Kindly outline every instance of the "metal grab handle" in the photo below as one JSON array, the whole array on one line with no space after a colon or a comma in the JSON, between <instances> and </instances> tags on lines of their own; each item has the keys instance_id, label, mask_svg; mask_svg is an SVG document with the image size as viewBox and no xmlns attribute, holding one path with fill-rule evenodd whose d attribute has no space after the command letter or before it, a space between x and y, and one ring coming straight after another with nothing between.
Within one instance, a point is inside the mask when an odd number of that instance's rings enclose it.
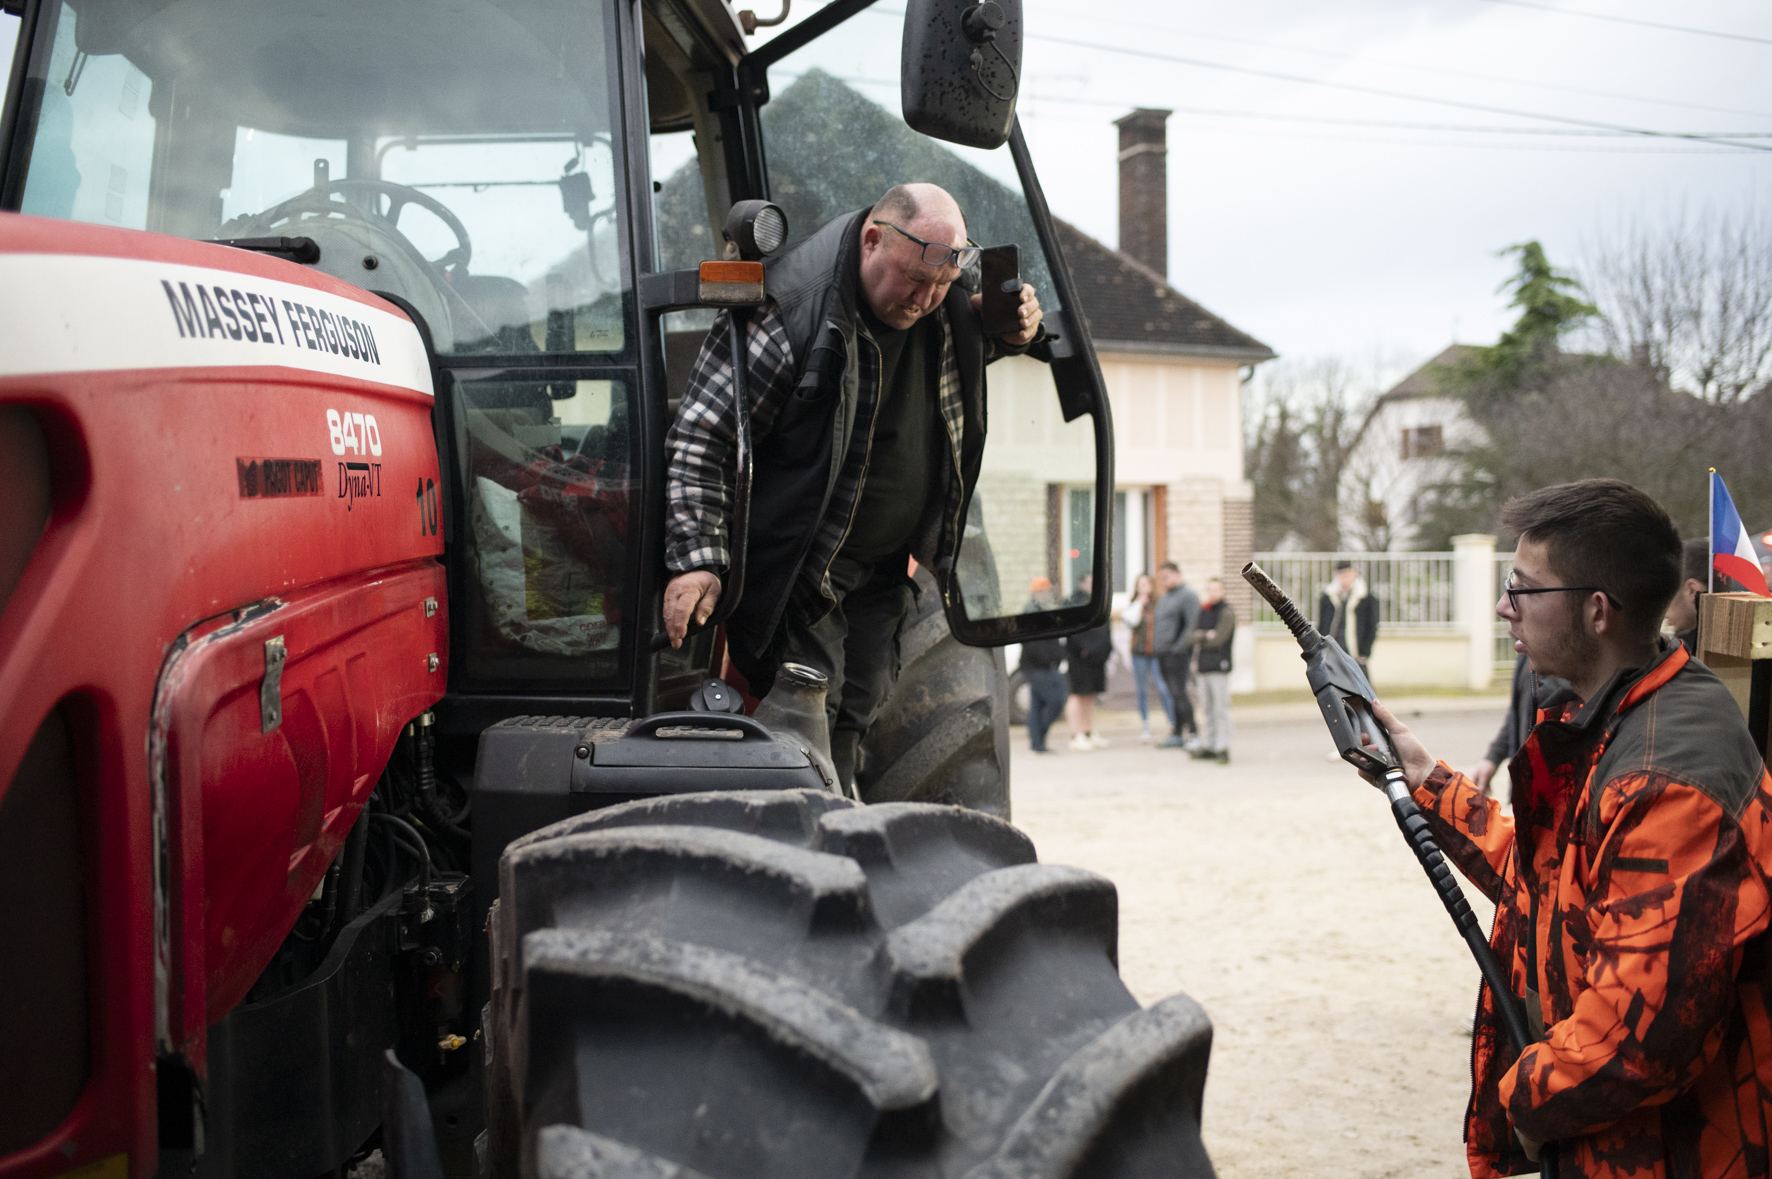
<instances>
[{"instance_id":1,"label":"metal grab handle","mask_svg":"<svg viewBox=\"0 0 1772 1179\"><path fill-rule=\"evenodd\" d=\"M745 581L748 543L748 525L753 467L750 420L747 400L747 374L748 356L745 332L748 308L731 308L730 313L735 430L735 453L734 506L728 529L731 562L722 583L721 597L706 622L697 625L692 620L685 633L685 640L722 625L731 615L742 596ZM670 638L662 626L652 639L651 650L656 651L670 648Z\"/></svg>"},{"instance_id":2,"label":"metal grab handle","mask_svg":"<svg viewBox=\"0 0 1772 1179\"><path fill-rule=\"evenodd\" d=\"M657 730L664 727L677 727L710 730L740 730L749 737L771 740L775 734L761 723L746 715L692 711L660 713L644 718L632 725L624 735L623 739L651 734L656 735Z\"/></svg>"}]
</instances>

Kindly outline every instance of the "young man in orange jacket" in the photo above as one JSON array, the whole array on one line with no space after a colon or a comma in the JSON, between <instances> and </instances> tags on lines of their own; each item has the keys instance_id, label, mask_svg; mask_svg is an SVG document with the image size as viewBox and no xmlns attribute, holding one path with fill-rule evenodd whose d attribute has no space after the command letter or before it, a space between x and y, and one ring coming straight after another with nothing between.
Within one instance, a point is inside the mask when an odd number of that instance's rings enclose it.
<instances>
[{"instance_id":1,"label":"young man in orange jacket","mask_svg":"<svg viewBox=\"0 0 1772 1179\"><path fill-rule=\"evenodd\" d=\"M1772 958L1767 875L1772 869L1772 781L1729 692L1714 674L1658 631L1681 579L1681 543L1668 515L1649 497L1619 480L1589 480L1541 490L1508 503L1502 525L1520 535L1509 585L1496 607L1540 679L1538 722L1509 767L1514 784L1512 817L1465 776L1440 763L1386 710L1379 711L1401 753L1409 783L1449 857L1498 907L1491 943L1511 973L1515 997L1543 1038L1516 1057L1508 1045L1492 992L1480 994L1473 1039L1474 1087L1465 1134L1471 1172L1478 1179L1530 1171L1540 1143L1558 1142L1563 1177L1767 1177L1772 1111Z\"/></svg>"}]
</instances>

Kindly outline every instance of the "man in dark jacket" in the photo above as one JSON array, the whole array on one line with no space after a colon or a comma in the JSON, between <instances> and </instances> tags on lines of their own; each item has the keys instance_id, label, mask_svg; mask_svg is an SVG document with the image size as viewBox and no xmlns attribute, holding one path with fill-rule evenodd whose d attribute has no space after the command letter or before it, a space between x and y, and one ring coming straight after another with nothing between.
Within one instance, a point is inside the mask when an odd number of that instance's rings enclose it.
<instances>
[{"instance_id":1,"label":"man in dark jacket","mask_svg":"<svg viewBox=\"0 0 1772 1179\"><path fill-rule=\"evenodd\" d=\"M1508 712L1484 756L1477 766L1473 779L1478 788L1488 795L1493 777L1499 767L1507 763L1524 744L1536 722L1537 678L1525 656L1519 655L1513 673Z\"/></svg>"},{"instance_id":2,"label":"man in dark jacket","mask_svg":"<svg viewBox=\"0 0 1772 1179\"><path fill-rule=\"evenodd\" d=\"M1189 642L1197 652L1197 670L1204 720L1200 747L1192 753L1195 758L1229 764L1229 744L1231 733L1229 674L1232 668L1232 647L1236 626L1236 615L1224 595L1224 586L1219 578L1211 578L1206 582L1204 595Z\"/></svg>"},{"instance_id":3,"label":"man in dark jacket","mask_svg":"<svg viewBox=\"0 0 1772 1179\"><path fill-rule=\"evenodd\" d=\"M1319 630L1356 658L1361 667L1366 667L1377 633L1379 622L1379 602L1368 591L1367 585L1349 561L1336 562L1334 580L1325 586L1319 600Z\"/></svg>"},{"instance_id":4,"label":"man in dark jacket","mask_svg":"<svg viewBox=\"0 0 1772 1179\"><path fill-rule=\"evenodd\" d=\"M806 663L827 674L833 763L846 784L853 781L856 747L884 705L898 670L898 629L911 604L910 557L932 571L946 596L985 442L984 365L1002 354L1025 351L1039 334L1041 313L1031 287L1022 288L1021 331L994 341L983 336L975 297L952 285L976 258L957 202L934 184L895 185L872 208L839 217L766 266L769 298L746 330L747 385L755 456L746 586L727 627L729 654L758 696L767 692L782 661ZM674 573L664 593L664 624L675 646L692 621L705 621L717 603L726 566L735 434L729 318L722 312L706 339L668 439L666 566Z\"/></svg>"},{"instance_id":5,"label":"man in dark jacket","mask_svg":"<svg viewBox=\"0 0 1772 1179\"><path fill-rule=\"evenodd\" d=\"M1198 596L1185 585L1179 567L1172 561L1160 565L1157 575L1158 584L1165 592L1156 604L1155 645L1161 670L1172 697L1174 716L1171 735L1161 746L1172 748L1186 747L1195 738L1196 728L1193 708L1187 693L1192 650L1188 641L1200 608Z\"/></svg>"},{"instance_id":6,"label":"man in dark jacket","mask_svg":"<svg viewBox=\"0 0 1772 1179\"><path fill-rule=\"evenodd\" d=\"M1711 561L1710 538L1694 538L1682 542L1682 583L1666 613L1666 622L1690 655L1697 655L1696 638L1698 622L1698 598L1707 591Z\"/></svg>"}]
</instances>

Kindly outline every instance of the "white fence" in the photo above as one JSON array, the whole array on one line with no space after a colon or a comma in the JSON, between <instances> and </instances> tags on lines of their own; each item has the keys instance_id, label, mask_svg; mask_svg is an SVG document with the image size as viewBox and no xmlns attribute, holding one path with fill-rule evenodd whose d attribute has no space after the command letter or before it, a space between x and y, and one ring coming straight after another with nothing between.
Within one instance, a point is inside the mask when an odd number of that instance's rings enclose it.
<instances>
[{"instance_id":1,"label":"white fence","mask_svg":"<svg viewBox=\"0 0 1772 1179\"><path fill-rule=\"evenodd\" d=\"M1378 600L1380 631L1442 629L1454 626L1454 554L1450 552L1374 553L1269 552L1256 554L1256 561L1314 623L1319 621L1319 600L1340 561L1350 561L1366 583L1367 591ZM1256 624L1280 625L1276 615L1264 600L1257 599Z\"/></svg>"},{"instance_id":2,"label":"white fence","mask_svg":"<svg viewBox=\"0 0 1772 1179\"><path fill-rule=\"evenodd\" d=\"M1495 554L1492 535L1456 536L1452 552L1266 552L1255 557L1277 584L1289 594L1313 623L1319 621L1319 601L1339 561L1351 562L1379 604L1379 635L1369 670L1378 687L1436 687L1484 690L1511 671L1514 656L1503 624L1492 611L1511 563L1511 554ZM1296 655L1289 636L1267 603L1256 600L1254 679L1246 688L1291 687L1297 681Z\"/></svg>"}]
</instances>

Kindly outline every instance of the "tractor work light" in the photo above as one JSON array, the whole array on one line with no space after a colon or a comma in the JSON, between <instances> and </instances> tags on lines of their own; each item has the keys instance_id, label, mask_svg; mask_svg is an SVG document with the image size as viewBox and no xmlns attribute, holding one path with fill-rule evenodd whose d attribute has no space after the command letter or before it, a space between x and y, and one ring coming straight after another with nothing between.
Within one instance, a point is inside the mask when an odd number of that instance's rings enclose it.
<instances>
[{"instance_id":1,"label":"tractor work light","mask_svg":"<svg viewBox=\"0 0 1772 1179\"><path fill-rule=\"evenodd\" d=\"M779 250L787 240L788 224L786 216L779 206L765 200L746 200L735 203L729 211L723 229L724 237L737 248L739 258L748 261L757 261Z\"/></svg>"}]
</instances>

